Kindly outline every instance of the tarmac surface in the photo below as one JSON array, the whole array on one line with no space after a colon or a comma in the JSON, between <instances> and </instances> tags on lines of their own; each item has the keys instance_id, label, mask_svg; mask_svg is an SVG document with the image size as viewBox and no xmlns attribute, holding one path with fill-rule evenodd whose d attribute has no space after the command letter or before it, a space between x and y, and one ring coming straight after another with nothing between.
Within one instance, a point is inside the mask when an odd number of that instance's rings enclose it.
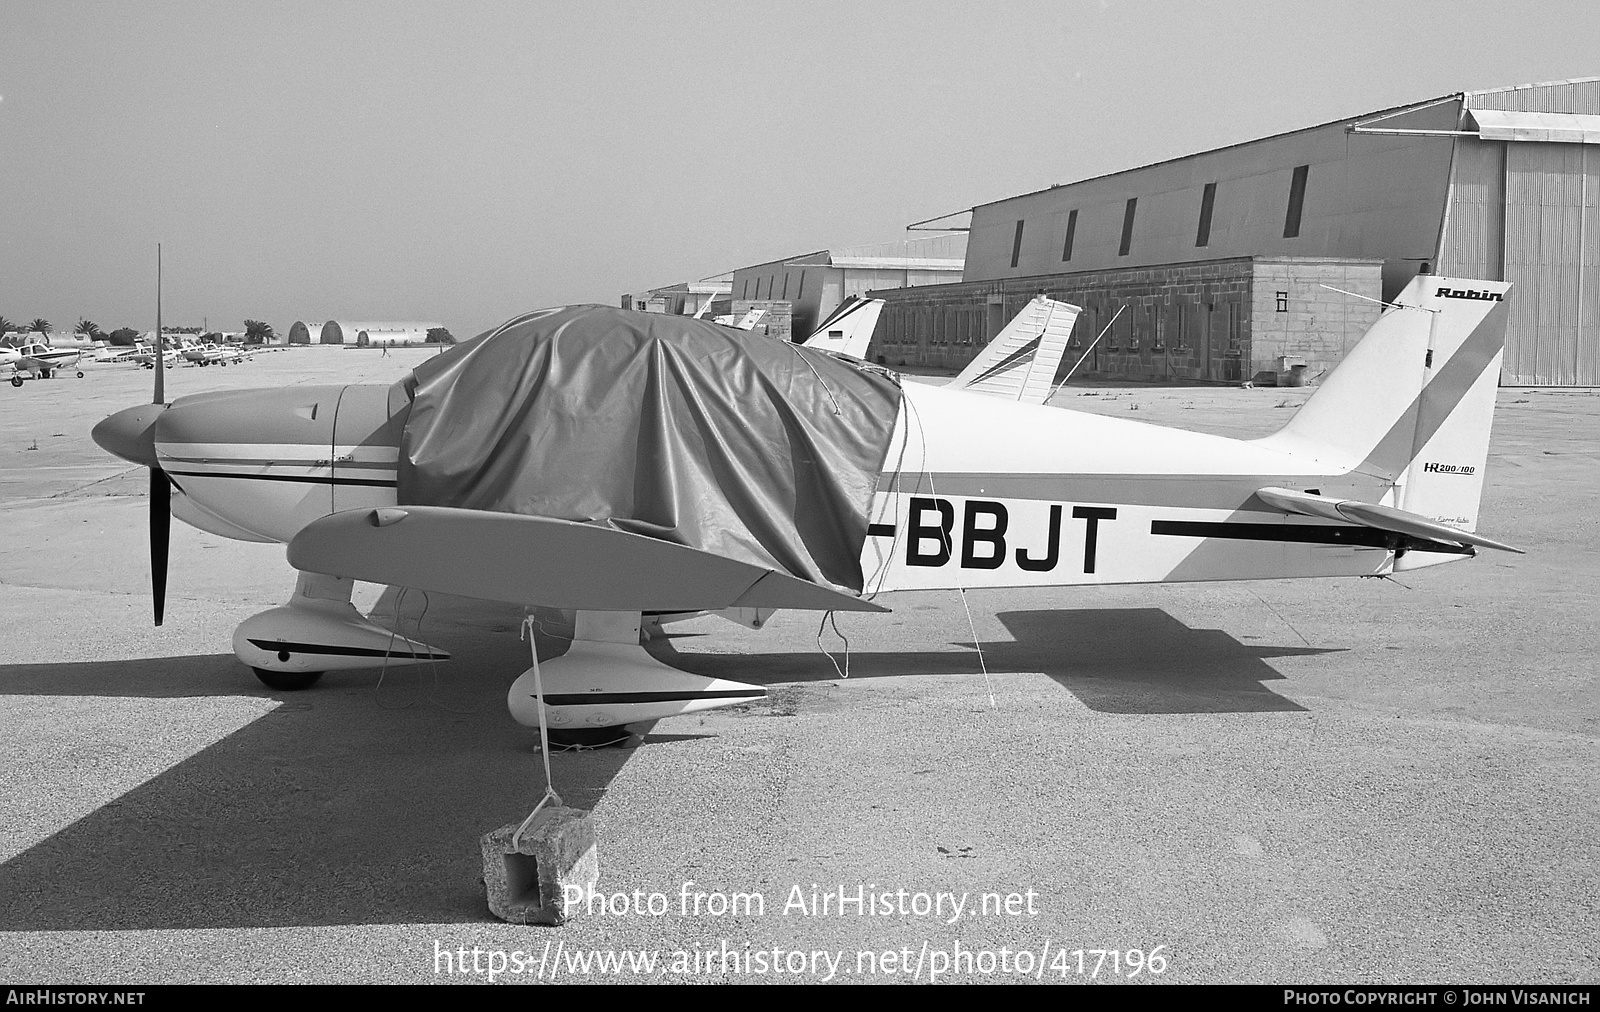
<instances>
[{"instance_id":1,"label":"tarmac surface","mask_svg":"<svg viewBox=\"0 0 1600 1012\"><path fill-rule=\"evenodd\" d=\"M768 701L658 722L637 747L554 756L554 783L567 803L594 811L605 903L560 928L511 927L490 918L480 882L479 835L523 817L544 791L537 736L508 717L504 692L528 662L515 609L362 587L357 600L457 654L440 667L331 673L307 693L267 691L230 653L233 625L288 598L294 579L280 546L234 543L175 523L166 625L150 626L144 474L102 454L87 434L100 417L150 397L148 370L89 366L87 376L0 386L0 980L20 983L638 981L1595 982L1600 975L1600 792L1596 632L1600 601L1600 391L1501 390L1480 530L1524 548L1387 579L968 593L920 593L886 596L892 616L842 615L850 678L837 677L845 645L811 613L781 613L760 633L706 616L651 649L679 667L767 685ZM1070 387L1056 404L1244 437L1272 432L1307 398L1309 389ZM310 348L268 353L237 367L169 371L168 398L211 388L398 379L423 353ZM540 655L564 649L553 629Z\"/></svg>"}]
</instances>

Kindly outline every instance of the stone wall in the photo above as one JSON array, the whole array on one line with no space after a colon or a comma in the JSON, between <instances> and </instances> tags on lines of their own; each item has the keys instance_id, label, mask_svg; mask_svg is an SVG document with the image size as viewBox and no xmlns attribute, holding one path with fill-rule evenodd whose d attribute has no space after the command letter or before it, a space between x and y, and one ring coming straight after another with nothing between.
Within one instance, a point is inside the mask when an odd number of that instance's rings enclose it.
<instances>
[{"instance_id":1,"label":"stone wall","mask_svg":"<svg viewBox=\"0 0 1600 1012\"><path fill-rule=\"evenodd\" d=\"M734 299L732 303L732 313L736 322L753 309L764 309L766 313L753 329L753 333L762 334L779 340L788 341L792 340L792 318L793 306L791 302L780 300L754 300Z\"/></svg>"},{"instance_id":2,"label":"stone wall","mask_svg":"<svg viewBox=\"0 0 1600 1012\"><path fill-rule=\"evenodd\" d=\"M1083 307L1062 366L1063 373L1088 352L1074 376L1145 381L1239 382L1263 370L1277 371L1279 356L1289 356L1314 377L1338 361L1376 318L1378 305L1322 288L1326 284L1376 300L1381 290L1381 262L1290 258L1236 258L1190 264L1021 278L873 292L887 303L868 355L887 364L960 369L1038 293ZM1287 293L1285 312L1278 312L1280 290ZM1115 318L1115 323L1096 344L1095 338Z\"/></svg>"}]
</instances>

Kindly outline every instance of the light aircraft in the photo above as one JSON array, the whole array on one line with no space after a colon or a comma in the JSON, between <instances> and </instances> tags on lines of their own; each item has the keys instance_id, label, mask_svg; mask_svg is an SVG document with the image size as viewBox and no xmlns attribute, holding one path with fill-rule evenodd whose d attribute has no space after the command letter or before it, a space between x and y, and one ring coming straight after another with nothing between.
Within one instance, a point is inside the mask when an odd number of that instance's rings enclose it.
<instances>
[{"instance_id":1,"label":"light aircraft","mask_svg":"<svg viewBox=\"0 0 1600 1012\"><path fill-rule=\"evenodd\" d=\"M76 369L76 376L83 379L84 373L79 366L84 353L83 347L57 348L45 343L36 341L23 344L17 349L18 357L10 363L13 373L11 377L11 384L20 388L24 381L22 373L26 372L35 378L49 379L59 369Z\"/></svg>"},{"instance_id":2,"label":"light aircraft","mask_svg":"<svg viewBox=\"0 0 1600 1012\"><path fill-rule=\"evenodd\" d=\"M986 394L1008 400L1038 404L1046 403L1055 391L1055 379L1081 308L1040 295L1031 300L946 387ZM805 347L864 360L885 300L853 298L845 301L804 343Z\"/></svg>"},{"instance_id":3,"label":"light aircraft","mask_svg":"<svg viewBox=\"0 0 1600 1012\"><path fill-rule=\"evenodd\" d=\"M844 301L826 318L815 329L802 344L807 347L860 360L866 359L870 342L885 304L882 299L868 299L852 296Z\"/></svg>"},{"instance_id":4,"label":"light aircraft","mask_svg":"<svg viewBox=\"0 0 1600 1012\"><path fill-rule=\"evenodd\" d=\"M213 345L207 342L186 345L183 349L182 355L185 360L197 366L203 366L221 362L221 355L219 350Z\"/></svg>"},{"instance_id":5,"label":"light aircraft","mask_svg":"<svg viewBox=\"0 0 1600 1012\"><path fill-rule=\"evenodd\" d=\"M189 343L182 348L182 358L198 366L237 364L247 359L244 352L235 346L210 342Z\"/></svg>"},{"instance_id":6,"label":"light aircraft","mask_svg":"<svg viewBox=\"0 0 1600 1012\"><path fill-rule=\"evenodd\" d=\"M154 364L159 354L165 368L170 369L175 367L184 361L182 345L174 339L174 344L167 344L163 337L161 349L158 354L155 342L148 345L141 343L138 350L133 357L133 361L146 368L154 368Z\"/></svg>"},{"instance_id":7,"label":"light aircraft","mask_svg":"<svg viewBox=\"0 0 1600 1012\"><path fill-rule=\"evenodd\" d=\"M765 309L750 309L741 317L736 318L731 314L718 316L713 319L715 323L741 330L749 331L754 329L769 312Z\"/></svg>"},{"instance_id":8,"label":"light aircraft","mask_svg":"<svg viewBox=\"0 0 1600 1012\"><path fill-rule=\"evenodd\" d=\"M575 641L566 656L543 663L544 709L554 741L615 732L619 726L761 696L760 687L691 675L657 662L639 645L643 615L712 611L745 620L777 609L885 611L877 596L892 591L1387 575L1470 558L1478 548L1518 550L1475 533L1505 329L1508 283L1418 276L1281 431L1246 441L908 382L870 366L680 318L582 306L531 313L439 356L401 383L214 392L125 409L95 426L98 445L152 471L152 571L157 625L163 616L168 514L228 538L283 542L299 580L289 604L246 619L233 636L236 655L274 688L307 687L325 670L423 661L446 654L364 620L349 602L352 580L577 612ZM659 379L703 368L716 395L666 402ZM512 687L508 701L519 722L538 724L530 669ZM762 402L742 357L760 358L768 381L806 396ZM627 368L584 387L582 377L613 358ZM470 383L471 396L454 398L467 414L450 417L449 383ZM509 489L520 511L473 507ZM623 388L617 376L648 376L649 385ZM533 390L525 400L503 401L511 389ZM716 429L718 410L735 424Z\"/></svg>"},{"instance_id":9,"label":"light aircraft","mask_svg":"<svg viewBox=\"0 0 1600 1012\"><path fill-rule=\"evenodd\" d=\"M95 364L113 364L131 362L141 349L138 345L121 347L106 345L97 347L94 359Z\"/></svg>"}]
</instances>

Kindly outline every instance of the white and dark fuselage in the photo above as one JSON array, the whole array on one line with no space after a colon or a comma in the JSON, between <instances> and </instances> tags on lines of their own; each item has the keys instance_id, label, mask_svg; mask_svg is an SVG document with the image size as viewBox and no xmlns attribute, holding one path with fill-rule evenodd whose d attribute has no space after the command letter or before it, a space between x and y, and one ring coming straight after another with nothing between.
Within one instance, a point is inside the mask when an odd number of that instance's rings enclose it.
<instances>
[{"instance_id":1,"label":"white and dark fuselage","mask_svg":"<svg viewBox=\"0 0 1600 1012\"><path fill-rule=\"evenodd\" d=\"M1083 585L1377 575L1469 557L1477 546L1510 548L1475 534L1506 319L1504 283L1418 277L1283 430L1260 440L1241 440L1026 403L1005 396L905 383L886 459L872 493L860 559L864 596L900 590ZM95 437L105 448L171 479L171 513L199 528L238 539L288 543L303 572L290 604L249 618L235 632L235 652L274 688L298 672L427 660L444 654L363 620L349 604L351 579L398 583L533 606L581 609L572 648L544 666L545 707L532 706L538 666L513 683L508 699L517 718L531 723L544 711L554 727L601 729L760 695L760 688L667 671L638 645L640 608L671 612L738 608L760 616L764 608L877 607L837 591L761 598L763 584L795 579L693 549L646 588L592 579L589 571L651 556L627 539L652 540L577 523L586 517L526 518L397 505L401 442L411 402L399 384L330 386L208 393L127 409L97 425ZM732 565L744 574L721 598L715 574ZM570 568L575 579L528 578Z\"/></svg>"},{"instance_id":2,"label":"white and dark fuselage","mask_svg":"<svg viewBox=\"0 0 1600 1012\"><path fill-rule=\"evenodd\" d=\"M348 385L217 392L180 398L161 415L155 429L156 458L174 483L173 512L184 522L235 539L286 543L309 522L344 509L395 505L400 430L408 404L400 391L381 385Z\"/></svg>"},{"instance_id":3,"label":"white and dark fuselage","mask_svg":"<svg viewBox=\"0 0 1600 1012\"><path fill-rule=\"evenodd\" d=\"M84 348L57 348L42 342L35 342L22 345L18 350L18 357L14 364L14 368L19 371L26 371L39 375L47 375L59 368L70 368L79 364L84 354Z\"/></svg>"},{"instance_id":4,"label":"white and dark fuselage","mask_svg":"<svg viewBox=\"0 0 1600 1012\"><path fill-rule=\"evenodd\" d=\"M1398 485L1309 453L1298 453L1261 441L1243 441L1062 409L1022 404L919 384L907 384L893 443L873 501L862 561L866 592L963 587L1008 587L1382 574L1394 566L1391 541L1380 532L1283 514L1254 498L1258 488L1273 486L1374 502L1395 502ZM217 534L248 540L287 542L309 522L337 511L395 505L400 437L408 404L398 387L350 385L213 393L181 398L163 413L155 430L158 459L176 487L172 509L180 519ZM1464 552L1410 553L1412 565L1460 558Z\"/></svg>"}]
</instances>

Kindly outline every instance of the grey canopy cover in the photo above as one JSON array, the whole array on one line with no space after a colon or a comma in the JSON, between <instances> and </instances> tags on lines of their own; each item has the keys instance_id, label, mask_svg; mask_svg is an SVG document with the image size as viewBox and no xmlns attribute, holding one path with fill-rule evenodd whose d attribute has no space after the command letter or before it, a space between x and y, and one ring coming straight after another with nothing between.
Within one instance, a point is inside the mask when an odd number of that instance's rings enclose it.
<instances>
[{"instance_id":1,"label":"grey canopy cover","mask_svg":"<svg viewBox=\"0 0 1600 1012\"><path fill-rule=\"evenodd\" d=\"M398 503L466 508L598 522L859 593L864 583L859 561L875 484L889 449L902 394L895 381L867 369L793 344L690 318L585 305L529 313L429 360L403 382L413 401L401 440Z\"/></svg>"}]
</instances>

